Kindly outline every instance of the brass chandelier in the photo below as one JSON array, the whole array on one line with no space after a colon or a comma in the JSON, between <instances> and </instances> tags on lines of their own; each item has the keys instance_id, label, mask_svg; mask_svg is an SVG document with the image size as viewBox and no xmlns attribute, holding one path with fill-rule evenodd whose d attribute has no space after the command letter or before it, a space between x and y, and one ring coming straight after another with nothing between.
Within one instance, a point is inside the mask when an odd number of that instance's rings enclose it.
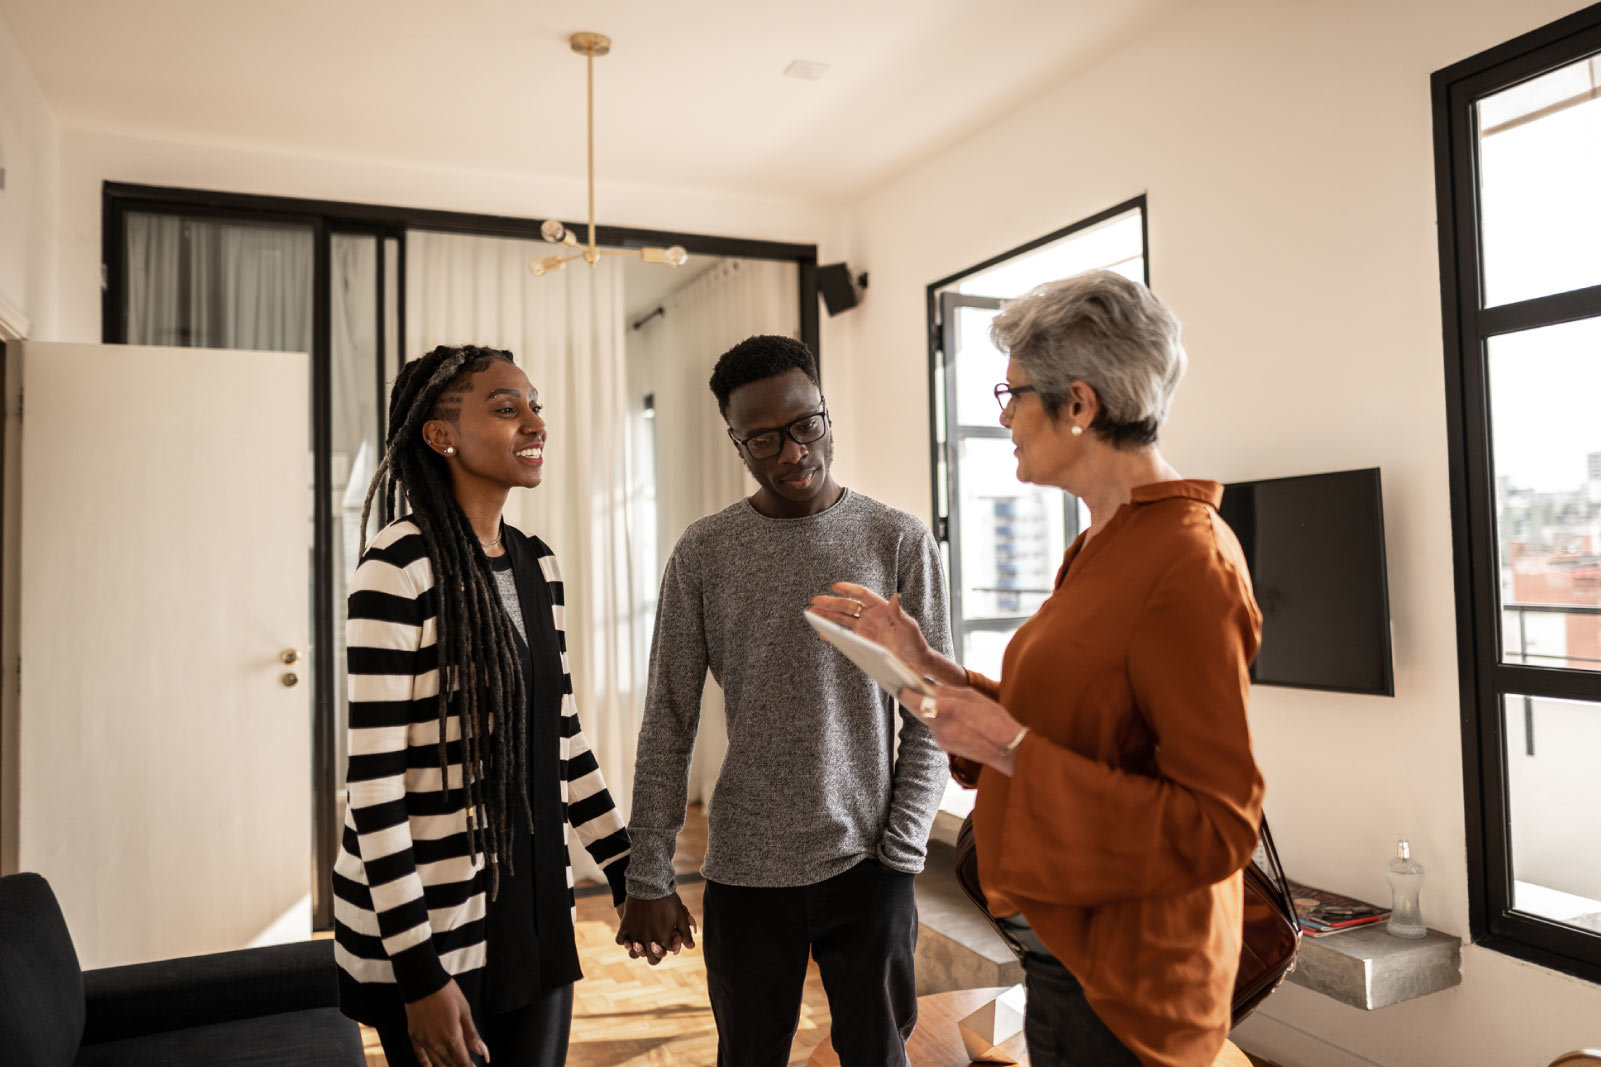
<instances>
[{"instance_id":1,"label":"brass chandelier","mask_svg":"<svg viewBox=\"0 0 1601 1067\"><path fill-rule=\"evenodd\" d=\"M594 59L609 53L612 41L604 35L586 32L574 34L570 39L570 46L573 51L586 57L588 110L587 115L588 143L588 241L585 245L557 219L547 219L542 223L540 232L545 241L575 249L570 253L532 259L529 265L530 271L537 276L563 269L568 262L581 258L592 267L604 256L637 256L645 262L666 264L672 267L681 266L688 258L684 247L676 245L665 248L603 249L597 246L595 215L593 67Z\"/></svg>"}]
</instances>

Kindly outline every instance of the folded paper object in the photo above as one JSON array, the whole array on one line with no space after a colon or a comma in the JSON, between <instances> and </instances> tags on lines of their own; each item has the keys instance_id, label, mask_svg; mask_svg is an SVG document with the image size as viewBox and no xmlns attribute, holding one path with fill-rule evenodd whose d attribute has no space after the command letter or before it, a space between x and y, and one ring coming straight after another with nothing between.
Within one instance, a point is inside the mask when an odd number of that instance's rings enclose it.
<instances>
[{"instance_id":1,"label":"folded paper object","mask_svg":"<svg viewBox=\"0 0 1601 1067\"><path fill-rule=\"evenodd\" d=\"M967 1055L975 1062L1000 1065L1018 1064L1026 1051L1026 1043L1023 1030L1026 996L1025 986L1016 985L961 1020L958 1025Z\"/></svg>"}]
</instances>

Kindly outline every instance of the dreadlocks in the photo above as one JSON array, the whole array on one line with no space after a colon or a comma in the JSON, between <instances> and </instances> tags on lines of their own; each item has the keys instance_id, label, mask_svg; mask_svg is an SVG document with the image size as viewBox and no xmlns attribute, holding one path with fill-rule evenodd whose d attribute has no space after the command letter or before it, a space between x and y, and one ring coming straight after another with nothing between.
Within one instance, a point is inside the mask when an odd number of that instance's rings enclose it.
<instances>
[{"instance_id":1,"label":"dreadlocks","mask_svg":"<svg viewBox=\"0 0 1601 1067\"><path fill-rule=\"evenodd\" d=\"M365 554L367 524L376 496L381 527L395 520L403 503L410 507L410 519L420 530L433 568L437 618L439 755L444 791L450 790L447 738L451 690L458 690L463 775L472 855L487 854L491 871L491 900L498 894L499 860L504 855L511 872L515 803L533 825L527 789L527 697L512 622L500 603L487 556L454 494L449 466L422 438L422 425L433 419L456 420L473 377L496 360L514 362L510 352L474 346L441 346L403 367L392 386L385 451L366 494L361 519L361 552Z\"/></svg>"}]
</instances>

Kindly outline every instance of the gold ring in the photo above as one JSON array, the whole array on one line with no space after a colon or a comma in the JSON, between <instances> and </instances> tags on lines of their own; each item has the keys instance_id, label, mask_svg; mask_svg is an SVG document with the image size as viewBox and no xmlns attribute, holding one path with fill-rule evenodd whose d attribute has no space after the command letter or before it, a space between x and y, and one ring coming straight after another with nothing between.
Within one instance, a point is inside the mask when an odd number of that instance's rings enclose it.
<instances>
[{"instance_id":1,"label":"gold ring","mask_svg":"<svg viewBox=\"0 0 1601 1067\"><path fill-rule=\"evenodd\" d=\"M859 601L856 605L856 609L852 617L858 619L862 616L864 607Z\"/></svg>"},{"instance_id":2,"label":"gold ring","mask_svg":"<svg viewBox=\"0 0 1601 1067\"><path fill-rule=\"evenodd\" d=\"M937 701L935 696L925 695L920 702L919 711L924 718L933 719L937 717L938 713Z\"/></svg>"}]
</instances>

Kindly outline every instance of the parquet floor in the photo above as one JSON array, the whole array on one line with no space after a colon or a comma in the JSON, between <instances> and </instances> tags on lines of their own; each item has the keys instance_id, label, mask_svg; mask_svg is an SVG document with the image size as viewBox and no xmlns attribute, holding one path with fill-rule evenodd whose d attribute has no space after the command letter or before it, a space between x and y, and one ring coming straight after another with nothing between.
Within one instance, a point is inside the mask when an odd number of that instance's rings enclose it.
<instances>
[{"instance_id":1,"label":"parquet floor","mask_svg":"<svg viewBox=\"0 0 1601 1067\"><path fill-rule=\"evenodd\" d=\"M575 1006L568 1067L693 1067L716 1064L716 1031L707 997L704 965L699 945L652 968L642 961L631 960L624 949L612 943L618 921L606 898L580 899L577 940L586 978L575 987ZM799 1027L791 1053L790 1064L803 1064L830 1028L828 1006L817 968L809 966ZM680 893L698 921L701 910L702 885L685 886Z\"/></svg>"},{"instance_id":2,"label":"parquet floor","mask_svg":"<svg viewBox=\"0 0 1601 1067\"><path fill-rule=\"evenodd\" d=\"M653 967L631 958L614 940L618 919L607 895L579 897L576 940L585 979L577 983L568 1067L711 1067L716 1061L716 1032L707 996L704 962L698 945ZM828 1004L815 963L808 968L799 1027L789 1062L802 1066L830 1028ZM698 871L706 843L706 822L698 804L690 806L674 863L680 875ZM368 1067L387 1067L374 1033L363 1027ZM683 885L681 895L698 922L701 915L702 883Z\"/></svg>"}]
</instances>

